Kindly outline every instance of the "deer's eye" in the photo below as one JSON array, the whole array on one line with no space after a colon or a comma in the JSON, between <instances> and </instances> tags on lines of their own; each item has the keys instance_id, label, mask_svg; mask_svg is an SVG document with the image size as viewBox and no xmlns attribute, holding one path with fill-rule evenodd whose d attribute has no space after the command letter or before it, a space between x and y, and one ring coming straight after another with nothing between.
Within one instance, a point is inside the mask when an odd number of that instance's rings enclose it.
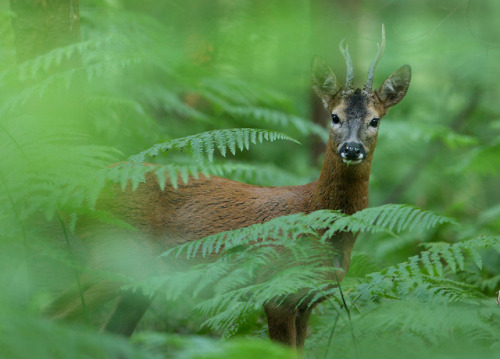
<instances>
[{"instance_id":1,"label":"deer's eye","mask_svg":"<svg viewBox=\"0 0 500 359\"><path fill-rule=\"evenodd\" d=\"M369 125L372 127L376 128L378 126L379 122L379 118L374 118L370 121Z\"/></svg>"},{"instance_id":2,"label":"deer's eye","mask_svg":"<svg viewBox=\"0 0 500 359\"><path fill-rule=\"evenodd\" d=\"M333 125L334 124L336 124L340 123L340 119L339 118L336 114L332 114L331 116Z\"/></svg>"}]
</instances>

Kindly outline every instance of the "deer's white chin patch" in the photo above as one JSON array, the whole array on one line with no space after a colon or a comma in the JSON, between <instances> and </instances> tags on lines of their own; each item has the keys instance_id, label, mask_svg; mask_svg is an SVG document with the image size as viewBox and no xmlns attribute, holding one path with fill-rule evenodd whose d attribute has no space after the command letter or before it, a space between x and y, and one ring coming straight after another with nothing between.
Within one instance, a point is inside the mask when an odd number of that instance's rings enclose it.
<instances>
[{"instance_id":1,"label":"deer's white chin patch","mask_svg":"<svg viewBox=\"0 0 500 359\"><path fill-rule=\"evenodd\" d=\"M362 159L354 160L348 160L344 158L343 157L343 162L350 165L354 165L358 164L362 162Z\"/></svg>"}]
</instances>

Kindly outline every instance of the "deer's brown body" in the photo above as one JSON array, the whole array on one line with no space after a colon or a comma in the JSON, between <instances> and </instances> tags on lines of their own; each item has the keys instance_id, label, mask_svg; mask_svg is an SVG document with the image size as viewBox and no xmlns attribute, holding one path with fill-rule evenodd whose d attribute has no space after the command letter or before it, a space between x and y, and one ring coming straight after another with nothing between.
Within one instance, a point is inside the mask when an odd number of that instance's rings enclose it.
<instances>
[{"instance_id":1,"label":"deer's brown body","mask_svg":"<svg viewBox=\"0 0 500 359\"><path fill-rule=\"evenodd\" d=\"M317 181L300 186L264 187L246 184L219 177L208 178L201 176L197 179L190 178L188 184L180 184L176 190L168 184L161 190L153 174L148 176L146 182L139 185L137 189L124 192L116 191L102 206L116 214L142 231L162 242L167 239L169 247L204 237L213 234L265 222L276 217L302 212L308 213L320 209L340 209L345 213L351 214L366 207L368 202L368 181L370 165L368 161L359 166L346 166L329 148L327 152L321 176Z\"/></svg>"},{"instance_id":2,"label":"deer's brown body","mask_svg":"<svg viewBox=\"0 0 500 359\"><path fill-rule=\"evenodd\" d=\"M403 66L395 72L375 91L371 90L374 64L371 69L368 82L363 90L352 90L352 70L348 53L344 51L348 66L347 85L343 88L339 85L331 69L318 59L314 64L313 87L332 116L329 139L320 176L317 181L301 186L273 187L262 187L245 184L218 177L190 179L188 184L181 184L177 190L167 184L162 191L155 178L151 176L134 191L115 190L112 197L103 196L100 204L137 228L145 235L147 244L153 255L173 246L221 232L244 227L257 223L262 223L277 217L302 212L307 213L322 209L340 210L348 215L367 207L370 169L377 137L379 119L385 115L389 107L395 105L405 96L410 80L410 70L408 66ZM265 310L268 320L270 338L292 346L303 347L312 303L294 296L267 304ZM130 335L149 304L149 300L136 294L125 294L118 303L116 309L105 326L105 330ZM330 240L338 254L333 263L344 270L338 274L340 281L349 267L352 248L356 239L354 234L344 233ZM94 295L100 290L89 288L88 300L97 298L103 300L111 296L113 291L101 285L101 295ZM72 303L54 314L59 317L69 317L76 311L78 298ZM380 52L373 64L380 58Z\"/></svg>"}]
</instances>

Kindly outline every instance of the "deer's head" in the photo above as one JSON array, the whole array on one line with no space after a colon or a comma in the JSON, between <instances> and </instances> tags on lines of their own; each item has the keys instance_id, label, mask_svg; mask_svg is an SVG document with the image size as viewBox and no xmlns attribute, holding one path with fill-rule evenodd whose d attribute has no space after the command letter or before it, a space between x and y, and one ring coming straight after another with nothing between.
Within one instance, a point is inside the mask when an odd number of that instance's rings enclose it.
<instances>
[{"instance_id":1,"label":"deer's head","mask_svg":"<svg viewBox=\"0 0 500 359\"><path fill-rule=\"evenodd\" d=\"M321 60L316 58L313 63L313 89L322 101L325 107L331 115L330 136L329 143L344 162L351 164L357 164L371 156L374 150L381 118L386 114L389 108L400 102L405 95L409 86L411 75L410 65L404 65L389 76L377 90L372 90L374 71L383 51L385 44L385 37L384 28L382 28L382 41L377 54L370 67L367 81L362 89L353 89L353 67L347 46L343 49L343 41L340 45L340 49L346 59L347 67L346 84L343 88L337 81L334 72Z\"/></svg>"}]
</instances>

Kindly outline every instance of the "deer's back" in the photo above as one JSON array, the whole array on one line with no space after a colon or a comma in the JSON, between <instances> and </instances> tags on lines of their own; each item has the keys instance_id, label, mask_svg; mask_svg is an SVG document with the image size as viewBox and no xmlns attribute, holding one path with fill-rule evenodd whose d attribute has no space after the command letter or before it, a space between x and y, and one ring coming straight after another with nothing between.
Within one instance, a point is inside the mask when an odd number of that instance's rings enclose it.
<instances>
[{"instance_id":1,"label":"deer's back","mask_svg":"<svg viewBox=\"0 0 500 359\"><path fill-rule=\"evenodd\" d=\"M302 186L264 187L246 184L215 176L208 178L201 176L197 179L190 177L187 185L180 181L177 190L168 183L161 189L154 175L150 175L135 191L128 189L124 191L116 187L104 194L99 204L102 209L108 210L160 243L161 247L170 247L217 233L244 227L257 223L262 223L280 216L301 212L308 212L314 183Z\"/></svg>"}]
</instances>

